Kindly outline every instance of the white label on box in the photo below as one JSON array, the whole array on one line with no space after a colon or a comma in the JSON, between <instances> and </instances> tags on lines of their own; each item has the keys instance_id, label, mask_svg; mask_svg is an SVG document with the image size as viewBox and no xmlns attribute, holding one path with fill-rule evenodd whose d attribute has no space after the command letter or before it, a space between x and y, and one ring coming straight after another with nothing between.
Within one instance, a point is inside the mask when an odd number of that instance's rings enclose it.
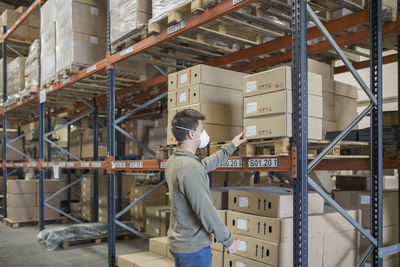
<instances>
[{"instance_id":1,"label":"white label on box","mask_svg":"<svg viewBox=\"0 0 400 267\"><path fill-rule=\"evenodd\" d=\"M361 198L361 204L370 204L370 196L366 195L362 195Z\"/></svg>"},{"instance_id":2,"label":"white label on box","mask_svg":"<svg viewBox=\"0 0 400 267\"><path fill-rule=\"evenodd\" d=\"M238 261L236 261L236 267L246 267L246 264Z\"/></svg>"},{"instance_id":3,"label":"white label on box","mask_svg":"<svg viewBox=\"0 0 400 267\"><path fill-rule=\"evenodd\" d=\"M256 113L258 108L257 109L258 105L257 102L250 102L252 103L248 103L246 108L247 110L246 112L247 114Z\"/></svg>"},{"instance_id":4,"label":"white label on box","mask_svg":"<svg viewBox=\"0 0 400 267\"><path fill-rule=\"evenodd\" d=\"M159 228L155 228L155 233L157 234L161 233L160 232Z\"/></svg>"},{"instance_id":5,"label":"white label on box","mask_svg":"<svg viewBox=\"0 0 400 267\"><path fill-rule=\"evenodd\" d=\"M59 165L53 165L53 171L54 179L59 179Z\"/></svg>"},{"instance_id":6,"label":"white label on box","mask_svg":"<svg viewBox=\"0 0 400 267\"><path fill-rule=\"evenodd\" d=\"M239 219L237 221L237 229L240 230L247 230L247 226L248 222L247 220Z\"/></svg>"},{"instance_id":7,"label":"white label on box","mask_svg":"<svg viewBox=\"0 0 400 267\"><path fill-rule=\"evenodd\" d=\"M41 90L40 93L40 103L42 103L46 102L46 90Z\"/></svg>"},{"instance_id":8,"label":"white label on box","mask_svg":"<svg viewBox=\"0 0 400 267\"><path fill-rule=\"evenodd\" d=\"M165 212L161 212L161 218L165 218L166 217L166 213Z\"/></svg>"},{"instance_id":9,"label":"white label on box","mask_svg":"<svg viewBox=\"0 0 400 267\"><path fill-rule=\"evenodd\" d=\"M146 222L146 224L149 224L149 219L147 217Z\"/></svg>"},{"instance_id":10,"label":"white label on box","mask_svg":"<svg viewBox=\"0 0 400 267\"><path fill-rule=\"evenodd\" d=\"M257 81L249 81L251 82L246 82L246 92L248 93L255 92L257 89Z\"/></svg>"},{"instance_id":11,"label":"white label on box","mask_svg":"<svg viewBox=\"0 0 400 267\"><path fill-rule=\"evenodd\" d=\"M179 103L182 103L187 102L187 93L186 92L181 94L180 93L179 99Z\"/></svg>"},{"instance_id":12,"label":"white label on box","mask_svg":"<svg viewBox=\"0 0 400 267\"><path fill-rule=\"evenodd\" d=\"M90 43L93 44L97 45L98 43L98 38L94 36L90 36Z\"/></svg>"},{"instance_id":13,"label":"white label on box","mask_svg":"<svg viewBox=\"0 0 400 267\"><path fill-rule=\"evenodd\" d=\"M161 163L160 161L160 169L165 169L167 161L166 163L166 161L162 161Z\"/></svg>"},{"instance_id":14,"label":"white label on box","mask_svg":"<svg viewBox=\"0 0 400 267\"><path fill-rule=\"evenodd\" d=\"M90 14L93 15L98 15L99 14L98 9L99 8L94 7L90 7Z\"/></svg>"},{"instance_id":15,"label":"white label on box","mask_svg":"<svg viewBox=\"0 0 400 267\"><path fill-rule=\"evenodd\" d=\"M238 251L245 252L247 252L247 242L239 240L238 241Z\"/></svg>"},{"instance_id":16,"label":"white label on box","mask_svg":"<svg viewBox=\"0 0 400 267\"><path fill-rule=\"evenodd\" d=\"M249 207L249 199L246 197L239 197L239 207Z\"/></svg>"},{"instance_id":17,"label":"white label on box","mask_svg":"<svg viewBox=\"0 0 400 267\"><path fill-rule=\"evenodd\" d=\"M160 217L160 215L159 211L156 211L155 214L156 217Z\"/></svg>"},{"instance_id":18,"label":"white label on box","mask_svg":"<svg viewBox=\"0 0 400 267\"><path fill-rule=\"evenodd\" d=\"M180 83L182 84L187 82L188 78L188 74L186 73L184 74L182 74L180 78Z\"/></svg>"},{"instance_id":19,"label":"white label on box","mask_svg":"<svg viewBox=\"0 0 400 267\"><path fill-rule=\"evenodd\" d=\"M247 127L246 128L246 137L250 137L258 135L257 134L257 126L249 126Z\"/></svg>"}]
</instances>

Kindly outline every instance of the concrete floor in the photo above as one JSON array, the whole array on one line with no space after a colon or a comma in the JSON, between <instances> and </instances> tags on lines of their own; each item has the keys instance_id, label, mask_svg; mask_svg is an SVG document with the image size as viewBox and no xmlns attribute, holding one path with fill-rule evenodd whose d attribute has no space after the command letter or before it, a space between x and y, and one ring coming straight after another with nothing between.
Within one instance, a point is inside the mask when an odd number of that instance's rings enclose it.
<instances>
[{"instance_id":1,"label":"concrete floor","mask_svg":"<svg viewBox=\"0 0 400 267\"><path fill-rule=\"evenodd\" d=\"M14 229L0 223L0 267L7 267L38 266L42 267L85 266L108 266L108 260L107 256L108 248L107 243L87 247L66 249L66 250L59 248L54 251L47 251L45 247L39 244L36 239L38 232L38 226L27 226ZM117 241L116 248L116 255L128 254L137 252L148 251L148 242L135 237L135 238L125 241ZM52 224L46 226L46 230L63 225Z\"/></svg>"}]
</instances>

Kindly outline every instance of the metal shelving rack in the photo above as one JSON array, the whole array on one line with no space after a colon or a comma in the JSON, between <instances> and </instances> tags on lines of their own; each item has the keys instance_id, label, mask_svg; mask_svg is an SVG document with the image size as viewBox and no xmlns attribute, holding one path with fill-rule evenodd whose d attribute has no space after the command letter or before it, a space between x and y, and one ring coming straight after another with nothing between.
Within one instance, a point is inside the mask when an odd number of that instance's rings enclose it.
<instances>
[{"instance_id":1,"label":"metal shelving rack","mask_svg":"<svg viewBox=\"0 0 400 267\"><path fill-rule=\"evenodd\" d=\"M372 266L382 266L382 257L400 252L400 245L382 248L382 167L400 170L399 165L400 151L398 159L382 159L382 62L388 63L398 61L398 57L390 56L382 58L382 35L388 33L398 33L398 24L400 20L382 25L382 4L380 0L370 2L370 12L363 11L322 24L306 0L293 0L293 5L291 9L281 3L281 7L292 13L293 23L292 34L204 62L209 65L221 66L268 53L278 49L292 46L292 50L268 57L258 58L251 62L231 68L235 70L244 71L268 65L281 63L293 59L293 134L292 156L235 158L240 164L234 167L221 167L216 171L291 171L294 179L294 235L293 254L295 266L307 266L308 232L307 194L309 185L315 190L372 243L360 260L360 267L371 252ZM116 208L115 197L115 178L121 180L120 171L132 172L155 171L163 173L166 160L149 160L133 161L119 160L116 155L120 156L122 135L137 143L141 144L121 128L121 122L138 113L167 95L167 88L161 88L158 95L127 114L123 115L116 98L139 90L168 82L165 73L159 77L116 91L115 84L115 64L165 42L173 38L253 3L258 0L226 0L167 29L146 38L120 52L111 54L110 31L110 10L107 4L107 51L106 58L68 78L41 89L37 95L2 109L3 123L3 152L4 201L3 217L7 217L7 201L6 194L8 169L34 168L39 170L40 212L40 230L45 229L44 208L46 206L77 222L81 221L45 203L64 190L68 190L68 202L70 202L71 187L89 175L94 174L94 203L97 204L97 172L104 169L108 175L108 215L109 233L108 252L109 266L115 266L115 228L117 224L138 235L142 235L118 220L127 211L148 196L159 187L165 185L165 180L122 211L120 202ZM371 100L371 105L344 130L319 156L309 161L307 150L307 55L329 50L332 45ZM307 175L312 170L371 170L371 197L372 201L371 210L371 232L364 229L353 219L317 185ZM45 131L45 97L103 70L107 72L107 95L94 97L92 105L81 99L75 105L48 113L47 118L76 109L83 110L63 126L52 131ZM12 140L7 140L7 115L18 112L19 107L39 105L39 158L37 162L21 152L30 161L22 162L7 162L7 147L11 149L11 142L23 137L26 133ZM108 156L106 160L98 161L98 140L94 138L94 161L82 161L69 152L70 125L89 115L93 115L93 134L97 137L99 106L107 102L108 126ZM331 150L368 112L371 112L371 152L370 159L362 158L323 159ZM48 198L44 199L44 184L46 171L50 171L54 166L68 170L68 181L71 181L70 170L75 169L89 170L86 174ZM352 66L341 51L340 46L352 44L370 38L371 43L371 62L361 62ZM2 41L3 55L3 102L7 101L7 39L35 8L40 8L46 1L36 0L32 5L7 32L5 27ZM63 149L50 140L51 133L68 126L68 150ZM57 148L68 156L68 161L62 162L51 161L51 151L46 162L44 155L45 143ZM371 28L333 39L330 34L364 23L370 21ZM357 74L355 69L367 66L371 65L371 83L369 89ZM254 159L264 161L276 160L277 166L268 168L248 164ZM324 35L327 41L307 46L307 36L310 40ZM307 30L307 15L317 26ZM152 95L142 94L139 99L150 99ZM116 191L121 201L121 187ZM341 73L344 67L339 67L334 70ZM115 144L116 129L119 143ZM94 218L98 218L96 205ZM40 84L40 62L39 64L39 86ZM117 118L115 112L118 107Z\"/></svg>"}]
</instances>

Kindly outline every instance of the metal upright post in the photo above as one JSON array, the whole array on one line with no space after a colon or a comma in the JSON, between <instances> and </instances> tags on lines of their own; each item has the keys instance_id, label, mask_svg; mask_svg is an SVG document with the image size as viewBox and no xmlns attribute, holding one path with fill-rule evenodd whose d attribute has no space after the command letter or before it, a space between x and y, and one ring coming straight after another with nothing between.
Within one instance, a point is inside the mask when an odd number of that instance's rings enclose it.
<instances>
[{"instance_id":1,"label":"metal upright post","mask_svg":"<svg viewBox=\"0 0 400 267\"><path fill-rule=\"evenodd\" d=\"M7 219L7 170L6 166L7 156L7 116L5 113L3 116L3 217ZM4 40L2 44L3 53L2 58L3 56L3 106L7 99L7 46L5 40ZM7 30L7 26L3 26L3 34L6 34Z\"/></svg>"},{"instance_id":2,"label":"metal upright post","mask_svg":"<svg viewBox=\"0 0 400 267\"><path fill-rule=\"evenodd\" d=\"M381 267L383 263L382 259L378 255L379 250L383 247L382 236L382 205L383 207L382 198L382 126L382 0L370 0L370 90L377 100L377 105L372 109L371 114L370 152L370 183L371 187L370 194L371 206L370 227L372 236L377 239L377 247L375 247L371 256L371 266Z\"/></svg>"},{"instance_id":3,"label":"metal upright post","mask_svg":"<svg viewBox=\"0 0 400 267\"><path fill-rule=\"evenodd\" d=\"M293 18L292 42L293 60L292 64L293 100L293 133L292 168L293 172L292 175L294 179L293 184L294 195L293 208L294 217L293 226L294 239L293 246L293 266L308 266L308 146L308 90L307 67L307 1L301 0L293 0L293 8L292 12Z\"/></svg>"},{"instance_id":4,"label":"metal upright post","mask_svg":"<svg viewBox=\"0 0 400 267\"><path fill-rule=\"evenodd\" d=\"M122 209L122 204L123 200L122 199L122 174L119 170L116 174L117 176L117 212L120 212ZM117 133L117 159L119 160L123 153L122 152L123 137L121 132L119 130ZM123 109L119 108L117 110L117 116L118 118L122 116L122 110ZM120 127L122 127L122 122L118 123L117 125Z\"/></svg>"},{"instance_id":5,"label":"metal upright post","mask_svg":"<svg viewBox=\"0 0 400 267\"><path fill-rule=\"evenodd\" d=\"M51 145L48 141L47 144L47 161L50 162L52 161L52 153L51 149L52 149ZM51 120L50 116L48 116L47 121L47 130L49 133L52 129L51 128ZM51 171L52 170L48 169L47 174L47 179L51 179ZM50 135L49 138L49 140L52 140L52 135Z\"/></svg>"},{"instance_id":6,"label":"metal upright post","mask_svg":"<svg viewBox=\"0 0 400 267\"><path fill-rule=\"evenodd\" d=\"M67 208L68 212L71 212L71 207L70 209L71 201L71 188L68 188L67 191ZM70 141L71 129L71 125L68 125L67 128L67 149L69 153L70 151ZM71 184L71 169L67 169L67 184ZM67 161L71 160L70 159L69 155L67 155Z\"/></svg>"},{"instance_id":7,"label":"metal upright post","mask_svg":"<svg viewBox=\"0 0 400 267\"><path fill-rule=\"evenodd\" d=\"M93 116L93 160L98 160L98 109L97 100L95 97L93 100L94 113ZM98 223L98 173L96 170L93 175L93 189L94 201L93 205L94 213L94 221Z\"/></svg>"},{"instance_id":8,"label":"metal upright post","mask_svg":"<svg viewBox=\"0 0 400 267\"><path fill-rule=\"evenodd\" d=\"M107 80L108 90L107 99L108 121L108 140L107 144L108 152L109 159L115 160L115 70L113 65L107 65ZM109 267L114 267L115 265L116 234L115 213L115 174L112 170L108 176L108 235L109 233L108 242L108 253ZM110 29L110 0L107 0L107 55L111 54Z\"/></svg>"},{"instance_id":9,"label":"metal upright post","mask_svg":"<svg viewBox=\"0 0 400 267\"><path fill-rule=\"evenodd\" d=\"M45 134L44 127L45 114L44 109L44 103L40 103L39 106L39 165L44 159L44 152L45 148L44 143ZM44 171L40 165L39 174L39 227L41 231L45 228L44 217ZM38 89L41 85L41 59L38 62ZM41 38L39 38L39 55L41 52ZM39 18L39 30L41 26L40 23L41 9L42 3L39 10L40 15Z\"/></svg>"}]
</instances>

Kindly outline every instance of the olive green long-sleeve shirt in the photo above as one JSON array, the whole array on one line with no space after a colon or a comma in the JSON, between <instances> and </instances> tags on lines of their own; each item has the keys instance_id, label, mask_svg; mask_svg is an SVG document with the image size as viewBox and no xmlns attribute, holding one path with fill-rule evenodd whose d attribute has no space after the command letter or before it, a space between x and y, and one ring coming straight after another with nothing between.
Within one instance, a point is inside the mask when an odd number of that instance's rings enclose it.
<instances>
[{"instance_id":1,"label":"olive green long-sleeve shirt","mask_svg":"<svg viewBox=\"0 0 400 267\"><path fill-rule=\"evenodd\" d=\"M176 253L193 253L211 244L211 233L214 235L217 241L222 243L225 247L229 247L233 244L234 240L230 232L222 221L213 205L211 194L209 188L209 181L208 172L216 169L218 165L227 161L229 157L236 149L235 144L231 143L222 147L220 151L202 160L189 151L176 149L174 155L167 161L165 173L170 193L171 206L170 225L168 232L168 244L171 250Z\"/></svg>"}]
</instances>

